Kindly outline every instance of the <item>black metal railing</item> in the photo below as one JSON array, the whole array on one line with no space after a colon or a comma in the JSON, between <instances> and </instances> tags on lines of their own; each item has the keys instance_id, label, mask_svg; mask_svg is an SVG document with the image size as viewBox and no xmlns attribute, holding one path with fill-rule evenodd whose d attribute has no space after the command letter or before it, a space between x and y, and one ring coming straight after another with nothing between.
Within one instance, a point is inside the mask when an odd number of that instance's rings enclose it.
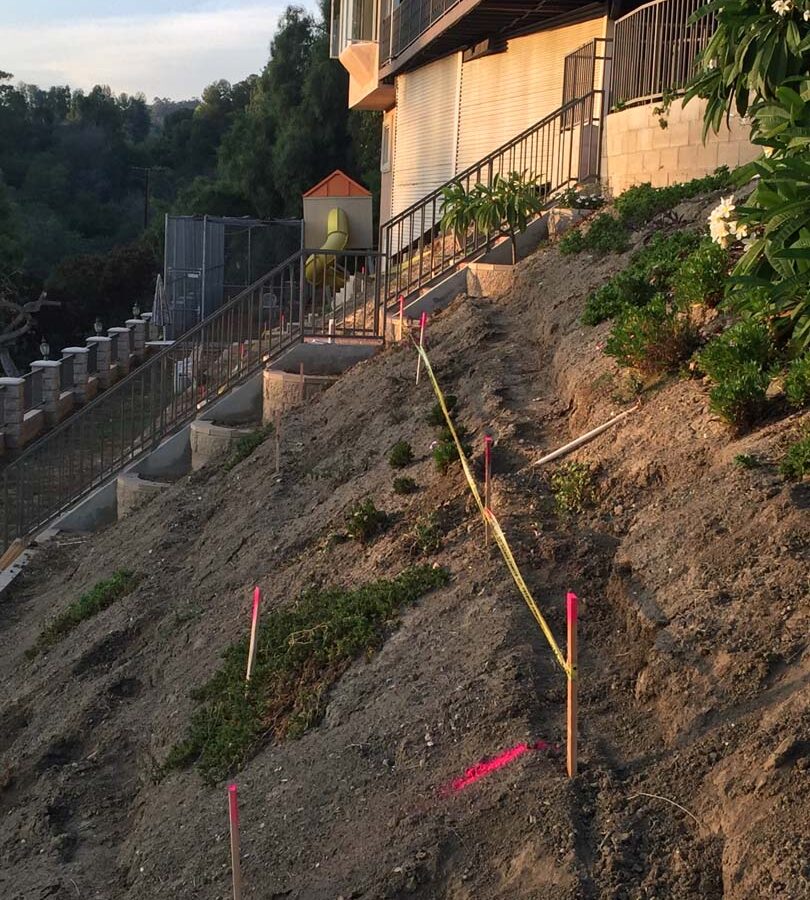
<instances>
[{"instance_id":1,"label":"black metal railing","mask_svg":"<svg viewBox=\"0 0 810 900\"><path fill-rule=\"evenodd\" d=\"M404 0L387 16L382 19L380 26L380 60L382 64L396 57L453 7L462 0Z\"/></svg>"},{"instance_id":2,"label":"black metal railing","mask_svg":"<svg viewBox=\"0 0 810 900\"><path fill-rule=\"evenodd\" d=\"M445 234L441 228L444 190L454 184L461 184L468 193L479 182L491 187L496 175L504 177L515 171L536 182L539 199L546 204L556 192L580 182L599 178L601 164L600 128L602 113L602 91L592 90L583 96L569 102L382 225L380 241L384 268L382 293L384 304L391 304L401 295L407 295L450 272L459 264L476 256L490 247L498 231L483 232L474 226L464 235Z\"/></svg>"},{"instance_id":3,"label":"black metal railing","mask_svg":"<svg viewBox=\"0 0 810 900\"><path fill-rule=\"evenodd\" d=\"M614 32L613 73L611 99L611 108L621 108L658 99L668 92L677 93L685 88L694 72L697 57L706 47L716 27L714 15L705 16L694 24L689 24L689 17L705 4L705 0L654 0L617 21Z\"/></svg>"},{"instance_id":4,"label":"black metal railing","mask_svg":"<svg viewBox=\"0 0 810 900\"><path fill-rule=\"evenodd\" d=\"M74 356L70 354L62 357L60 369L60 392L71 391L75 385L74 364Z\"/></svg>"},{"instance_id":5,"label":"black metal railing","mask_svg":"<svg viewBox=\"0 0 810 900\"><path fill-rule=\"evenodd\" d=\"M0 386L0 428L4 428L6 424L6 392L4 387Z\"/></svg>"},{"instance_id":6,"label":"black metal railing","mask_svg":"<svg viewBox=\"0 0 810 900\"><path fill-rule=\"evenodd\" d=\"M337 253L319 250L298 252L29 447L3 470L1 521L4 548L15 538L31 533L119 471L124 466L196 416L207 405L263 367L270 360L307 337L334 339L383 339L385 323L375 274L379 261L374 253L351 252Z\"/></svg>"},{"instance_id":7,"label":"black metal railing","mask_svg":"<svg viewBox=\"0 0 810 900\"><path fill-rule=\"evenodd\" d=\"M23 413L42 407L43 403L43 371L40 369L34 369L24 375L23 408Z\"/></svg>"},{"instance_id":8,"label":"black metal railing","mask_svg":"<svg viewBox=\"0 0 810 900\"><path fill-rule=\"evenodd\" d=\"M562 104L565 106L585 96L602 83L604 72L604 65L610 58L608 51L611 43L611 39L595 38L570 53L564 60L564 70ZM572 127L580 124L577 118L581 108L575 107L568 116L565 127Z\"/></svg>"}]
</instances>

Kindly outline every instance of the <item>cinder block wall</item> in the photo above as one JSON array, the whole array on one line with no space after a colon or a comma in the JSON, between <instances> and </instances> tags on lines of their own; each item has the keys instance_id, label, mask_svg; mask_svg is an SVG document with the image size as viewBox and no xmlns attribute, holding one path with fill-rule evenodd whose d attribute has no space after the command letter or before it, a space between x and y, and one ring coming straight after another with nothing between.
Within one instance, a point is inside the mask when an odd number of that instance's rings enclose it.
<instances>
[{"instance_id":1,"label":"cinder block wall","mask_svg":"<svg viewBox=\"0 0 810 900\"><path fill-rule=\"evenodd\" d=\"M684 181L711 173L719 166L726 165L732 168L751 161L761 154L761 149L748 141L750 125L736 117L732 118L730 128L723 127L717 135L710 133L704 146L701 135L705 102L694 100L684 108L679 97L664 117L669 125L663 130L652 110L661 103L651 103L612 113L606 117L601 175L615 195L637 183L650 182L656 187Z\"/></svg>"}]
</instances>

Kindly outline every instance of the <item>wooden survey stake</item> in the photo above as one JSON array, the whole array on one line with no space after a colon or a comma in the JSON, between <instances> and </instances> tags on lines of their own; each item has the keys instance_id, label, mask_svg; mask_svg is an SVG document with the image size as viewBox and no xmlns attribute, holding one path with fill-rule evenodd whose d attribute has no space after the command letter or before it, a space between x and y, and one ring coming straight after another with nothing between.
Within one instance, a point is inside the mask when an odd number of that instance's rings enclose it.
<instances>
[{"instance_id":1,"label":"wooden survey stake","mask_svg":"<svg viewBox=\"0 0 810 900\"><path fill-rule=\"evenodd\" d=\"M485 465L484 478L485 482L484 487L484 505L487 512L491 509L491 454L493 438L489 435L485 435L484 440ZM488 518L485 517L485 546L489 547L490 530Z\"/></svg>"},{"instance_id":2,"label":"wooden survey stake","mask_svg":"<svg viewBox=\"0 0 810 900\"><path fill-rule=\"evenodd\" d=\"M261 599L261 594L260 587L254 587L253 600L251 629L246 674L246 683L250 682L253 667L255 659L259 611Z\"/></svg>"},{"instance_id":3,"label":"wooden survey stake","mask_svg":"<svg viewBox=\"0 0 810 900\"><path fill-rule=\"evenodd\" d=\"M578 597L572 592L567 593L567 640L569 676L568 681L567 706L567 769L570 779L577 775L578 752L577 744L578 734L578 700L577 641Z\"/></svg>"}]
</instances>

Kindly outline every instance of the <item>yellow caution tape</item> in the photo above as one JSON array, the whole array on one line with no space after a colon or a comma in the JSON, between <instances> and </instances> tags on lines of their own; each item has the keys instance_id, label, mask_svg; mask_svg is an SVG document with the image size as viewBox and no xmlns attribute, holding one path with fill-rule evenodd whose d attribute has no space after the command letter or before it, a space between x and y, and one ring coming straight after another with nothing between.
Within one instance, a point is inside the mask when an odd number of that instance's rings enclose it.
<instances>
[{"instance_id":1,"label":"yellow caution tape","mask_svg":"<svg viewBox=\"0 0 810 900\"><path fill-rule=\"evenodd\" d=\"M477 486L470 466L455 428L442 391L424 348L414 341L415 346L424 364L451 434L456 445L464 474L483 520L490 525L496 542L519 591L539 625L551 648L557 661L569 679L573 679L576 675L568 664L547 623L531 593L520 571L505 535L494 513L484 505Z\"/></svg>"}]
</instances>

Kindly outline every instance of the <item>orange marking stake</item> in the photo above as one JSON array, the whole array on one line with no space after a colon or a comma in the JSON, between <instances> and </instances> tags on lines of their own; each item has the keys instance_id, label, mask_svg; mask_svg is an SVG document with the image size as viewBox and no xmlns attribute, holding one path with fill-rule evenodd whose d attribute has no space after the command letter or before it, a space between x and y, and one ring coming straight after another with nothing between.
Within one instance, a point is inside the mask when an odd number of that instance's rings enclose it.
<instances>
[{"instance_id":1,"label":"orange marking stake","mask_svg":"<svg viewBox=\"0 0 810 900\"><path fill-rule=\"evenodd\" d=\"M485 468L484 503L486 511L491 509L491 455L493 439L489 434L484 436ZM485 519L485 546L489 546L490 531L488 519Z\"/></svg>"},{"instance_id":2,"label":"orange marking stake","mask_svg":"<svg viewBox=\"0 0 810 900\"><path fill-rule=\"evenodd\" d=\"M577 637L578 603L577 595L569 591L567 595L567 623L568 663L570 674L568 681L567 708L567 769L570 779L577 775L578 752L577 744L578 736L578 708Z\"/></svg>"},{"instance_id":3,"label":"orange marking stake","mask_svg":"<svg viewBox=\"0 0 810 900\"><path fill-rule=\"evenodd\" d=\"M420 319L420 339L419 344L420 348L424 348L424 339L427 320L427 312L422 312ZM420 379L422 355L418 357L416 377L416 384L418 384Z\"/></svg>"},{"instance_id":4,"label":"orange marking stake","mask_svg":"<svg viewBox=\"0 0 810 900\"><path fill-rule=\"evenodd\" d=\"M233 884L233 900L242 900L242 886L240 853L239 820L237 787L234 783L228 786L230 830L230 838Z\"/></svg>"},{"instance_id":5,"label":"orange marking stake","mask_svg":"<svg viewBox=\"0 0 810 900\"><path fill-rule=\"evenodd\" d=\"M246 683L250 682L255 656L260 603L261 599L261 594L260 587L254 586L251 630L246 673Z\"/></svg>"}]
</instances>

